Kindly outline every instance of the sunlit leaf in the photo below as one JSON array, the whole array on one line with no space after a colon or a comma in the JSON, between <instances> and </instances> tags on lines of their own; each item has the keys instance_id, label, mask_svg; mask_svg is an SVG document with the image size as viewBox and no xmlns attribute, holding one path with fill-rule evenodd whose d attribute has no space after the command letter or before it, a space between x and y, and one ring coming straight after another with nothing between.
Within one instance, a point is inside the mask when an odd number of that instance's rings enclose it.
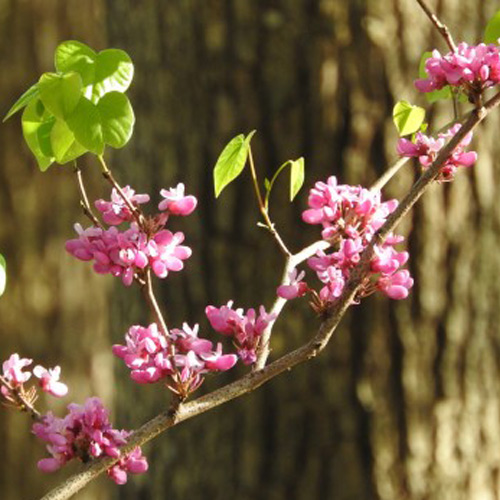
<instances>
[{"instance_id":1,"label":"sunlit leaf","mask_svg":"<svg viewBox=\"0 0 500 500\"><path fill-rule=\"evenodd\" d=\"M82 94L82 79L78 72L71 72L66 74L46 73L40 78L39 83L40 98L47 109L57 118L64 119L74 110Z\"/></svg>"},{"instance_id":2,"label":"sunlit leaf","mask_svg":"<svg viewBox=\"0 0 500 500\"><path fill-rule=\"evenodd\" d=\"M65 164L75 159L85 153L88 150L77 142L73 133L69 128L65 121L57 119L50 133L51 146L56 160L60 164Z\"/></svg>"},{"instance_id":3,"label":"sunlit leaf","mask_svg":"<svg viewBox=\"0 0 500 500\"><path fill-rule=\"evenodd\" d=\"M488 22L485 29L484 38L484 42L488 44L491 43L496 43L500 37L500 11L497 11Z\"/></svg>"},{"instance_id":4,"label":"sunlit leaf","mask_svg":"<svg viewBox=\"0 0 500 500\"><path fill-rule=\"evenodd\" d=\"M255 129L246 136L241 134L232 139L226 146L219 157L214 168L214 186L216 199L225 187L240 175L244 168L248 156L251 139L255 132Z\"/></svg>"},{"instance_id":5,"label":"sunlit leaf","mask_svg":"<svg viewBox=\"0 0 500 500\"><path fill-rule=\"evenodd\" d=\"M57 71L64 73L72 71L79 73L82 79L83 86L87 86L94 83L95 67L95 62L97 55L90 47L78 41L70 40L62 43L56 48L55 57L55 66Z\"/></svg>"},{"instance_id":6,"label":"sunlit leaf","mask_svg":"<svg viewBox=\"0 0 500 500\"><path fill-rule=\"evenodd\" d=\"M406 101L398 101L393 109L393 120L400 136L409 135L419 130L425 118L425 110L420 107L412 105Z\"/></svg>"},{"instance_id":7,"label":"sunlit leaf","mask_svg":"<svg viewBox=\"0 0 500 500\"><path fill-rule=\"evenodd\" d=\"M55 122L55 118L45 110L45 108L39 99L29 102L24 111L22 117L22 125L23 135L28 146L37 160L40 170L45 171L52 163L54 159L51 153L50 136L50 131Z\"/></svg>"},{"instance_id":8,"label":"sunlit leaf","mask_svg":"<svg viewBox=\"0 0 500 500\"><path fill-rule=\"evenodd\" d=\"M97 56L93 84L92 99L95 103L104 95L112 91L125 92L128 88L133 78L134 68L132 61L125 51L118 49L108 49L101 52Z\"/></svg>"},{"instance_id":9,"label":"sunlit leaf","mask_svg":"<svg viewBox=\"0 0 500 500\"><path fill-rule=\"evenodd\" d=\"M300 156L300 158L290 163L291 168L290 175L290 201L292 201L300 190L304 182L305 175L305 171L304 158Z\"/></svg>"},{"instance_id":10,"label":"sunlit leaf","mask_svg":"<svg viewBox=\"0 0 500 500\"><path fill-rule=\"evenodd\" d=\"M25 92L19 98L10 109L3 120L4 123L7 120L13 115L29 104L33 100L39 96L39 92L38 83L32 86Z\"/></svg>"},{"instance_id":11,"label":"sunlit leaf","mask_svg":"<svg viewBox=\"0 0 500 500\"><path fill-rule=\"evenodd\" d=\"M119 92L111 92L104 95L98 102L97 107L100 115L103 132L103 138L105 143L115 148L122 148L129 140L132 135L135 119L132 107L127 97L123 94Z\"/></svg>"}]
</instances>

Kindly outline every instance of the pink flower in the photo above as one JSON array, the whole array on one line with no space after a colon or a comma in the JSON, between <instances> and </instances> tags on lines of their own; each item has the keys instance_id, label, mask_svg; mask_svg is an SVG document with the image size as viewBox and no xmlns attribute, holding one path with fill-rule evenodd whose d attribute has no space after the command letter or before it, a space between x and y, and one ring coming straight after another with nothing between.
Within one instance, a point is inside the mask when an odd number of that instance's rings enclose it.
<instances>
[{"instance_id":1,"label":"pink flower","mask_svg":"<svg viewBox=\"0 0 500 500\"><path fill-rule=\"evenodd\" d=\"M278 296L287 300L291 300L300 297L304 296L308 291L308 286L304 281L300 281L305 277L305 272L303 271L297 274L297 269L293 269L289 274L289 284L279 286L277 290L277 294Z\"/></svg>"},{"instance_id":2,"label":"pink flower","mask_svg":"<svg viewBox=\"0 0 500 500\"><path fill-rule=\"evenodd\" d=\"M263 306L259 306L259 314L257 315L255 309L249 309L246 314L243 314L243 309L232 310L232 300L227 305L219 308L212 306L207 306L205 312L213 329L225 335L231 335L237 347L238 354L245 364L253 364L256 360L256 351L258 347L262 333L276 318L276 314L267 314Z\"/></svg>"},{"instance_id":3,"label":"pink flower","mask_svg":"<svg viewBox=\"0 0 500 500\"><path fill-rule=\"evenodd\" d=\"M95 201L95 206L103 215L103 219L106 224L113 225L118 225L126 221L131 221L133 217L129 207L127 205L122 197L114 187L111 194L111 201L107 201L100 199ZM139 204L143 204L149 202L149 195L145 194L135 194L135 191L129 186L123 187L123 192L133 206L137 207Z\"/></svg>"},{"instance_id":4,"label":"pink flower","mask_svg":"<svg viewBox=\"0 0 500 500\"><path fill-rule=\"evenodd\" d=\"M183 183L179 183L176 188L163 189L159 192L165 199L161 201L158 207L160 211L168 211L170 214L184 216L190 215L195 209L197 205L197 199L191 195L185 196L185 187Z\"/></svg>"},{"instance_id":5,"label":"pink flower","mask_svg":"<svg viewBox=\"0 0 500 500\"><path fill-rule=\"evenodd\" d=\"M308 202L310 209L303 211L303 221L312 224L321 224L323 228L321 236L332 245L329 251L320 251L308 260L309 267L315 271L323 286L319 291L317 309L320 310L335 302L341 295L352 271L359 263L363 252L374 236L398 205L397 200L382 201L380 192L367 190L359 186L339 185L335 177L330 177L326 183L318 181L310 191ZM383 245L374 245L374 255L370 264L370 272L354 301L373 292L377 287L377 282L389 283L392 277L408 259L407 252L398 252L393 247L404 239L396 235L389 235ZM442 146L426 139L419 143L400 142L400 151L406 154L422 154ZM279 289L279 296L294 297L298 292L298 283L293 282ZM408 279L405 283L407 293L412 283ZM381 285L377 288L385 292L389 285ZM439 141L446 142L443 136Z\"/></svg>"},{"instance_id":6,"label":"pink flower","mask_svg":"<svg viewBox=\"0 0 500 500\"><path fill-rule=\"evenodd\" d=\"M3 370L3 376L13 387L19 386L28 381L31 377L31 372L23 372L23 369L31 364L33 360L26 358L21 358L17 353L13 353L7 361L3 362L2 366Z\"/></svg>"},{"instance_id":7,"label":"pink flower","mask_svg":"<svg viewBox=\"0 0 500 500\"><path fill-rule=\"evenodd\" d=\"M61 370L59 365L52 369L46 369L38 364L33 370L33 374L40 379L40 385L43 391L48 393L56 397L62 397L66 395L68 391L68 387L63 383L59 381L60 374Z\"/></svg>"},{"instance_id":8,"label":"pink flower","mask_svg":"<svg viewBox=\"0 0 500 500\"><path fill-rule=\"evenodd\" d=\"M98 398L89 398L83 406L72 404L68 405L68 414L63 418L57 418L50 412L43 416L41 420L33 424L33 433L47 443L47 449L51 457L40 460L37 467L44 472L52 472L58 469L69 461L76 458L86 462L92 458L107 456L121 459L107 473L118 484L125 484L127 472L138 473L147 471L147 462L140 449L136 448L128 454L121 457L120 448L125 444L130 433L124 430L113 429L109 421L108 413Z\"/></svg>"},{"instance_id":9,"label":"pink flower","mask_svg":"<svg viewBox=\"0 0 500 500\"><path fill-rule=\"evenodd\" d=\"M461 124L456 124L444 133L439 133L437 139L426 135L420 132L416 134L414 143L406 139L400 139L397 147L398 155L406 157L417 157L423 169L428 168L434 161L443 147L461 128ZM472 139L472 131L462 139L462 140L441 168L440 175L438 181L451 181L459 167L471 167L477 160L477 153L473 151L466 152L465 149L470 143Z\"/></svg>"},{"instance_id":10,"label":"pink flower","mask_svg":"<svg viewBox=\"0 0 500 500\"><path fill-rule=\"evenodd\" d=\"M428 76L426 79L419 79L415 81L415 87L422 92L431 92L442 88L447 85L460 88L466 92L475 91L481 92L485 89L500 83L500 55L498 46L494 44L487 45L483 43L474 46L463 42L458 45L456 52L450 52L443 56L437 50L433 51L432 56L426 60L425 69Z\"/></svg>"}]
</instances>

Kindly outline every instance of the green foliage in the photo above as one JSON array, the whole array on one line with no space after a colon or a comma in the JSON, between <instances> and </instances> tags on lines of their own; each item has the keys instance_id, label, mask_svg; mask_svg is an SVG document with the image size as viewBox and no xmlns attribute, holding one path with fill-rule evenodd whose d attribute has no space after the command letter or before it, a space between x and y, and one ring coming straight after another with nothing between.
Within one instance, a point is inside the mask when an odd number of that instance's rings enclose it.
<instances>
[{"instance_id":1,"label":"green foliage","mask_svg":"<svg viewBox=\"0 0 500 500\"><path fill-rule=\"evenodd\" d=\"M245 166L248 157L250 146L250 142L255 132L255 129L245 137L243 134L238 135L228 143L220 155L215 165L213 174L214 180L215 197L217 198L226 186L239 176Z\"/></svg>"},{"instance_id":2,"label":"green foliage","mask_svg":"<svg viewBox=\"0 0 500 500\"><path fill-rule=\"evenodd\" d=\"M290 201L292 201L298 193L303 185L305 176L305 170L304 159L305 158L301 157L296 160L291 162L290 183Z\"/></svg>"},{"instance_id":3,"label":"green foliage","mask_svg":"<svg viewBox=\"0 0 500 500\"><path fill-rule=\"evenodd\" d=\"M7 277L6 272L6 263L5 259L1 253L0 256L0 297L4 293L6 286Z\"/></svg>"},{"instance_id":4,"label":"green foliage","mask_svg":"<svg viewBox=\"0 0 500 500\"><path fill-rule=\"evenodd\" d=\"M3 122L7 121L10 117L22 109L26 106L33 100L39 96L39 92L38 83L32 86L25 92L21 96L10 109L7 114L3 120Z\"/></svg>"},{"instance_id":5,"label":"green foliage","mask_svg":"<svg viewBox=\"0 0 500 500\"><path fill-rule=\"evenodd\" d=\"M500 37L500 11L497 11L487 24L484 34L484 42L488 44L489 43L497 43L497 41Z\"/></svg>"},{"instance_id":6,"label":"green foliage","mask_svg":"<svg viewBox=\"0 0 500 500\"><path fill-rule=\"evenodd\" d=\"M275 182L279 175L286 167L290 167L290 178L289 193L290 201L292 201L298 193L303 185L305 177L305 169L304 158L302 157L296 160L289 160L282 164L277 170L270 181L265 178L264 186L266 191L265 204L266 209L268 208L270 195Z\"/></svg>"},{"instance_id":7,"label":"green foliage","mask_svg":"<svg viewBox=\"0 0 500 500\"><path fill-rule=\"evenodd\" d=\"M43 74L38 82L20 97L8 112L4 120L26 107L22 117L23 134L42 171L46 170L54 161L61 164L68 163L88 151L102 156L106 145L116 148L121 148L129 141L133 131L135 119L132 107L124 93L129 87L133 78L134 68L131 60L127 53L118 49L107 49L97 53L83 43L75 41L65 41L58 46L55 53L55 67L57 72Z\"/></svg>"},{"instance_id":8,"label":"green foliage","mask_svg":"<svg viewBox=\"0 0 500 500\"><path fill-rule=\"evenodd\" d=\"M412 105L406 101L398 101L393 109L393 120L400 136L410 135L418 131L421 127L425 118L425 110L420 107Z\"/></svg>"},{"instance_id":9,"label":"green foliage","mask_svg":"<svg viewBox=\"0 0 500 500\"><path fill-rule=\"evenodd\" d=\"M28 104L25 109L22 116L22 125L23 135L29 148L34 155L38 163L40 170L45 171L52 163L54 159L51 149L50 138L47 142L47 138L55 122L55 117L48 113L40 99L36 99Z\"/></svg>"}]
</instances>

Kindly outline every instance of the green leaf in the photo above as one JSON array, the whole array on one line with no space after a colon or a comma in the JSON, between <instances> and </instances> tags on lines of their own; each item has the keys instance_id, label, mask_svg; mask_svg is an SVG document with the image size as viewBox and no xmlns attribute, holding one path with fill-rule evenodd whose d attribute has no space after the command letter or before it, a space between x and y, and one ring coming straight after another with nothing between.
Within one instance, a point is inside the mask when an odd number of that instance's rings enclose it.
<instances>
[{"instance_id":1,"label":"green leaf","mask_svg":"<svg viewBox=\"0 0 500 500\"><path fill-rule=\"evenodd\" d=\"M84 97L81 98L73 113L68 117L67 122L69 128L74 134L76 141L89 150L99 155L103 154L105 143L115 148L121 148L128 142L132 134L135 119L131 105L127 97L119 92L111 92L102 97L96 105Z\"/></svg>"},{"instance_id":2,"label":"green leaf","mask_svg":"<svg viewBox=\"0 0 500 500\"><path fill-rule=\"evenodd\" d=\"M39 92L38 83L36 83L20 96L20 97L10 109L7 114L3 120L3 122L7 121L10 117L19 111L30 103L31 101L39 96Z\"/></svg>"},{"instance_id":3,"label":"green leaf","mask_svg":"<svg viewBox=\"0 0 500 500\"><path fill-rule=\"evenodd\" d=\"M79 73L82 79L83 86L86 87L85 96L96 104L103 95L113 91L126 92L133 78L134 67L130 57L125 51L118 49L107 49L97 53L86 45L76 41L69 41L61 43L56 50L55 65L57 70L64 73L71 71Z\"/></svg>"},{"instance_id":4,"label":"green leaf","mask_svg":"<svg viewBox=\"0 0 500 500\"><path fill-rule=\"evenodd\" d=\"M83 154L88 150L77 142L73 133L69 128L65 121L57 119L51 130L50 139L52 148L56 161L60 164L64 164L75 159Z\"/></svg>"},{"instance_id":5,"label":"green leaf","mask_svg":"<svg viewBox=\"0 0 500 500\"><path fill-rule=\"evenodd\" d=\"M83 146L97 155L101 155L104 150L104 140L100 115L97 106L90 101L86 97L81 97L73 113L68 117L66 121L69 128L73 133L77 141Z\"/></svg>"},{"instance_id":6,"label":"green leaf","mask_svg":"<svg viewBox=\"0 0 500 500\"><path fill-rule=\"evenodd\" d=\"M129 140L132 135L135 119L132 107L127 97L118 91L114 91L105 94L98 102L97 107L100 115L103 132L103 136L104 142L114 148L122 148Z\"/></svg>"},{"instance_id":7,"label":"green leaf","mask_svg":"<svg viewBox=\"0 0 500 500\"><path fill-rule=\"evenodd\" d=\"M300 190L304 182L305 174L305 170L304 159L305 158L301 157L295 161L291 161L290 182L290 201L292 201Z\"/></svg>"},{"instance_id":8,"label":"green leaf","mask_svg":"<svg viewBox=\"0 0 500 500\"><path fill-rule=\"evenodd\" d=\"M491 43L497 44L497 40L500 38L500 11L497 11L491 19L489 20L485 29L484 38L484 42L488 44Z\"/></svg>"},{"instance_id":9,"label":"green leaf","mask_svg":"<svg viewBox=\"0 0 500 500\"><path fill-rule=\"evenodd\" d=\"M243 170L249 153L250 141L255 132L255 129L246 136L241 134L232 139L226 146L219 157L214 168L214 181L215 197L217 198L226 186L239 176Z\"/></svg>"},{"instance_id":10,"label":"green leaf","mask_svg":"<svg viewBox=\"0 0 500 500\"><path fill-rule=\"evenodd\" d=\"M272 186L270 180L266 177L264 180L264 186L266 191L270 191L270 190Z\"/></svg>"},{"instance_id":11,"label":"green leaf","mask_svg":"<svg viewBox=\"0 0 500 500\"><path fill-rule=\"evenodd\" d=\"M412 105L406 101L398 101L393 109L393 120L400 136L408 135L418 131L425 118L425 110L420 107Z\"/></svg>"},{"instance_id":12,"label":"green leaf","mask_svg":"<svg viewBox=\"0 0 500 500\"><path fill-rule=\"evenodd\" d=\"M47 109L57 118L64 119L74 110L79 100L82 93L82 79L78 72L70 72L65 74L47 73L43 74L39 81L40 98Z\"/></svg>"},{"instance_id":13,"label":"green leaf","mask_svg":"<svg viewBox=\"0 0 500 500\"><path fill-rule=\"evenodd\" d=\"M0 297L4 293L6 286L7 277L6 272L6 263L5 259L1 253L0 256Z\"/></svg>"},{"instance_id":14,"label":"green leaf","mask_svg":"<svg viewBox=\"0 0 500 500\"><path fill-rule=\"evenodd\" d=\"M90 47L78 41L70 40L62 43L56 48L55 57L55 66L57 71L64 73L74 71L80 74L83 86L93 85L95 72L95 62L97 55Z\"/></svg>"},{"instance_id":15,"label":"green leaf","mask_svg":"<svg viewBox=\"0 0 500 500\"><path fill-rule=\"evenodd\" d=\"M51 153L50 136L50 131L55 122L55 118L47 112L39 99L29 102L24 111L22 117L22 125L23 135L28 146L36 158L39 166L40 170L45 171L52 163L54 159Z\"/></svg>"},{"instance_id":16,"label":"green leaf","mask_svg":"<svg viewBox=\"0 0 500 500\"><path fill-rule=\"evenodd\" d=\"M448 85L441 89L426 93L425 95L428 102L432 103L441 100L452 99L452 94L451 87ZM429 78L425 70L425 66L426 60L432 56L432 52L424 52L421 58L419 68L419 77L423 79Z\"/></svg>"},{"instance_id":17,"label":"green leaf","mask_svg":"<svg viewBox=\"0 0 500 500\"><path fill-rule=\"evenodd\" d=\"M113 91L124 92L128 89L133 78L134 68L132 61L125 51L118 49L108 49L100 52L97 56L93 84L92 98L93 102L97 102L99 98L108 93Z\"/></svg>"}]
</instances>

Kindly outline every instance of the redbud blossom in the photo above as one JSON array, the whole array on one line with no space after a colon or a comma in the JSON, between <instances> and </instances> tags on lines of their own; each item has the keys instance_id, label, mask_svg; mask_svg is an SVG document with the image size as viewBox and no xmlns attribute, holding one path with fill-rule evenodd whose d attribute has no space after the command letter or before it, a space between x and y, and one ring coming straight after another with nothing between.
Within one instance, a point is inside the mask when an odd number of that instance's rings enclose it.
<instances>
[{"instance_id":1,"label":"redbud blossom","mask_svg":"<svg viewBox=\"0 0 500 500\"><path fill-rule=\"evenodd\" d=\"M68 389L67 385L59 381L60 375L61 370L59 365L52 369L46 369L38 364L33 370L33 374L40 379L40 385L43 391L48 393L56 397L63 397L68 393Z\"/></svg>"},{"instance_id":2,"label":"redbud blossom","mask_svg":"<svg viewBox=\"0 0 500 500\"><path fill-rule=\"evenodd\" d=\"M315 271L323 286L318 295L324 305L331 304L340 297L350 276L350 272L360 261L361 255L378 230L397 206L397 200L382 202L380 192L367 190L359 186L338 185L336 178L332 176L325 182L317 182L310 191L308 202L310 208L304 211L302 217L305 222L311 224L319 224L323 226L322 237L331 243L331 251L320 251L308 260L309 267ZM396 291L391 285L405 288L406 294L413 283L408 273L407 279L397 278L399 270L408 260L408 252L399 252L393 247L404 240L401 236L389 235L383 244L374 246L374 253L370 263L370 273L363 283L356 300L378 289L392 298L404 298L401 290Z\"/></svg>"},{"instance_id":3,"label":"redbud blossom","mask_svg":"<svg viewBox=\"0 0 500 500\"><path fill-rule=\"evenodd\" d=\"M158 326L154 323L146 327L135 325L131 327L125 337L126 345L113 345L113 352L116 356L120 357L131 370L131 378L138 383L153 383L170 377L173 387L178 381L182 386L181 392L190 393L199 387L203 381L203 376L210 372L225 371L233 367L237 361L237 356L233 354L223 355L221 344L214 350L212 342L198 337L198 324L192 328L184 322L182 329L173 329L165 334L159 331ZM180 375L180 380L175 380L176 375Z\"/></svg>"},{"instance_id":4,"label":"redbud blossom","mask_svg":"<svg viewBox=\"0 0 500 500\"><path fill-rule=\"evenodd\" d=\"M130 221L133 219L133 215L128 205L126 204L124 199L114 187L111 194L111 201L107 201L100 199L95 201L95 206L102 214L104 222L109 225L118 225L126 221ZM129 186L127 186L122 189L123 193L128 199L132 206L136 207L140 204L143 204L149 202L149 195L145 194L135 194L135 191Z\"/></svg>"},{"instance_id":5,"label":"redbud blossom","mask_svg":"<svg viewBox=\"0 0 500 500\"><path fill-rule=\"evenodd\" d=\"M443 147L461 128L461 124L456 124L444 133L439 133L437 139L435 139L420 132L416 133L414 142L403 138L399 140L397 147L397 151L400 156L407 157L417 157L422 168L427 169L434 161ZM471 167L477 160L477 153L473 151L466 152L465 148L470 145L473 136L471 131L465 136L442 166L437 181L448 181L453 180L455 173L459 167Z\"/></svg>"},{"instance_id":6,"label":"redbud blossom","mask_svg":"<svg viewBox=\"0 0 500 500\"><path fill-rule=\"evenodd\" d=\"M232 308L233 301L229 301L227 305L219 308L210 305L206 307L205 312L213 329L222 334L232 336L237 348L240 359L247 365L255 363L257 356L257 350L262 334L269 324L276 318L276 314L267 314L263 306L259 306L259 315L257 315L254 309L249 309L245 315L242 308L234 310Z\"/></svg>"},{"instance_id":7,"label":"redbud blossom","mask_svg":"<svg viewBox=\"0 0 500 500\"><path fill-rule=\"evenodd\" d=\"M68 405L68 414L63 418L56 417L50 412L43 416L41 421L34 423L32 430L35 435L47 443L47 449L51 457L40 460L37 467L44 472L52 472L58 469L74 458L79 459L83 462L106 455L115 458L121 457L118 463L108 470L108 474L118 485L126 482L127 472L136 473L144 472L147 468L147 462L140 449L136 448L126 456L121 456L120 447L124 445L130 433L124 430L113 429L109 421L109 415L99 398L88 398L83 406L72 404Z\"/></svg>"},{"instance_id":8,"label":"redbud blossom","mask_svg":"<svg viewBox=\"0 0 500 500\"><path fill-rule=\"evenodd\" d=\"M426 60L425 68L428 78L415 80L415 87L422 92L431 92L442 88L447 85L459 88L467 92L472 91L481 92L485 89L500 83L500 60L499 47L495 44L487 44L481 43L475 46L462 42L457 47L457 51L441 55L439 51L434 50L431 57Z\"/></svg>"},{"instance_id":9,"label":"redbud blossom","mask_svg":"<svg viewBox=\"0 0 500 500\"><path fill-rule=\"evenodd\" d=\"M3 376L13 387L19 386L28 381L31 377L31 372L23 372L23 369L32 364L32 360L27 358L21 358L17 353L13 353L2 365L3 372Z\"/></svg>"},{"instance_id":10,"label":"redbud blossom","mask_svg":"<svg viewBox=\"0 0 500 500\"><path fill-rule=\"evenodd\" d=\"M185 187L183 183L179 183L176 188L163 189L159 192L165 199L161 201L158 207L160 211L166 211L173 215L186 216L191 214L195 209L197 205L197 200L194 196L190 195L185 196Z\"/></svg>"},{"instance_id":11,"label":"redbud blossom","mask_svg":"<svg viewBox=\"0 0 500 500\"><path fill-rule=\"evenodd\" d=\"M302 280L306 274L303 270L297 275L297 269L293 269L289 274L289 284L279 286L277 290L277 294L278 296L287 300L296 299L294 298L300 297L306 294L308 290L307 284Z\"/></svg>"}]
</instances>

